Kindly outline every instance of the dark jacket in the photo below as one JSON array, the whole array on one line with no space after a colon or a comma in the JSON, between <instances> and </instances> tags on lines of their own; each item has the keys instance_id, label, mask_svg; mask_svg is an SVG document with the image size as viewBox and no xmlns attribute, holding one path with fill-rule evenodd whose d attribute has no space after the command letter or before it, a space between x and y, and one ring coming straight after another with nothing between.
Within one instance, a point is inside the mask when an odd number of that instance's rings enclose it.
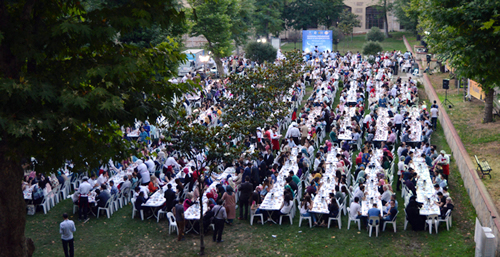
<instances>
[{"instance_id":1,"label":"dark jacket","mask_svg":"<svg viewBox=\"0 0 500 257\"><path fill-rule=\"evenodd\" d=\"M253 191L253 184L248 182L245 182L240 185L240 189L239 189L241 193L240 197L240 201L248 201Z\"/></svg>"},{"instance_id":2,"label":"dark jacket","mask_svg":"<svg viewBox=\"0 0 500 257\"><path fill-rule=\"evenodd\" d=\"M164 196L166 200L166 210L170 211L175 205L175 200L176 196L175 192L171 189L167 189L169 190L165 191Z\"/></svg>"}]
</instances>

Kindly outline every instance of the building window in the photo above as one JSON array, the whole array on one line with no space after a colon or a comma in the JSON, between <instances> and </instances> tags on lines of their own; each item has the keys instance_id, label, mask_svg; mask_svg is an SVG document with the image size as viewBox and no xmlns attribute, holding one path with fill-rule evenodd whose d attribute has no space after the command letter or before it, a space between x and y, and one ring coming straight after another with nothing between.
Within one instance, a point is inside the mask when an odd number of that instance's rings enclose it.
<instances>
[{"instance_id":1,"label":"building window","mask_svg":"<svg viewBox=\"0 0 500 257\"><path fill-rule=\"evenodd\" d=\"M366 8L366 29L370 29L373 27L377 27L381 29L385 28L384 27L383 15L383 11L376 6L370 6Z\"/></svg>"}]
</instances>

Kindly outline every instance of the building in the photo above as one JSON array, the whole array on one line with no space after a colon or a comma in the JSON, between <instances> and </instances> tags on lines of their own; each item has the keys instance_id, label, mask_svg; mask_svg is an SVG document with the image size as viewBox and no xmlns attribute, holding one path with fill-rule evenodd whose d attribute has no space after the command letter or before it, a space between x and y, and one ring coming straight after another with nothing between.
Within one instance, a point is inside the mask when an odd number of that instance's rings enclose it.
<instances>
[{"instance_id":1,"label":"building","mask_svg":"<svg viewBox=\"0 0 500 257\"><path fill-rule=\"evenodd\" d=\"M373 27L378 27L382 30L384 29L384 25L383 12L377 8L379 1L377 0L344 0L345 8L357 15L361 23L360 27L354 27L354 33L363 33L369 31ZM388 31L400 31L404 29L399 23L396 17L392 13L388 13L387 20L388 18ZM390 0L386 0L389 2Z\"/></svg>"}]
</instances>

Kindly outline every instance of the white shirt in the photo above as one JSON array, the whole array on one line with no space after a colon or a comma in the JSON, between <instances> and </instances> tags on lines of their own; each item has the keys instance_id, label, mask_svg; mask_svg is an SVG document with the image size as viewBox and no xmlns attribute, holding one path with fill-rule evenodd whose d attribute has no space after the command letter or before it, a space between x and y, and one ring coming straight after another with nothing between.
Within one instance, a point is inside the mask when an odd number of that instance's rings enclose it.
<instances>
[{"instance_id":1,"label":"white shirt","mask_svg":"<svg viewBox=\"0 0 500 257\"><path fill-rule=\"evenodd\" d=\"M78 190L81 196L84 195L84 196L88 195L88 194L93 187L93 186L88 182L83 181L85 182L81 183Z\"/></svg>"},{"instance_id":2,"label":"white shirt","mask_svg":"<svg viewBox=\"0 0 500 257\"><path fill-rule=\"evenodd\" d=\"M431 117L433 118L437 118L438 116L438 109L436 108L431 108L430 113L431 111Z\"/></svg>"},{"instance_id":3,"label":"white shirt","mask_svg":"<svg viewBox=\"0 0 500 257\"><path fill-rule=\"evenodd\" d=\"M300 130L296 127L292 127L290 131L290 137L300 137L301 135L301 134Z\"/></svg>"},{"instance_id":4,"label":"white shirt","mask_svg":"<svg viewBox=\"0 0 500 257\"><path fill-rule=\"evenodd\" d=\"M60 229L61 239L64 240L69 240L73 239L73 232L77 231L74 223L72 220L64 220L64 221L60 223Z\"/></svg>"},{"instance_id":5,"label":"white shirt","mask_svg":"<svg viewBox=\"0 0 500 257\"><path fill-rule=\"evenodd\" d=\"M141 191L142 192L144 193L144 198L147 199L148 199L149 190L145 187L141 186L139 187L140 189L139 193L135 192L135 189L133 192L133 199L135 200Z\"/></svg>"},{"instance_id":6,"label":"white shirt","mask_svg":"<svg viewBox=\"0 0 500 257\"><path fill-rule=\"evenodd\" d=\"M153 160L150 159L145 162L148 168L148 169L150 172L154 172L156 167L155 168L155 164Z\"/></svg>"},{"instance_id":7,"label":"white shirt","mask_svg":"<svg viewBox=\"0 0 500 257\"><path fill-rule=\"evenodd\" d=\"M142 178L142 180L141 178L143 184L151 182L150 181L150 176L149 171L146 165L147 164L141 163L137 168L139 173L141 174Z\"/></svg>"},{"instance_id":8,"label":"white shirt","mask_svg":"<svg viewBox=\"0 0 500 257\"><path fill-rule=\"evenodd\" d=\"M358 215L359 210L360 212L361 207L359 203L353 202L352 202L350 206L350 213L349 215L353 218L357 217Z\"/></svg>"},{"instance_id":9,"label":"white shirt","mask_svg":"<svg viewBox=\"0 0 500 257\"><path fill-rule=\"evenodd\" d=\"M398 113L398 115L397 113L394 117L394 120L395 124L401 124L404 118L403 115L402 115Z\"/></svg>"},{"instance_id":10,"label":"white shirt","mask_svg":"<svg viewBox=\"0 0 500 257\"><path fill-rule=\"evenodd\" d=\"M98 177L97 181L98 185L102 185L106 183L107 182L107 178L102 174Z\"/></svg>"},{"instance_id":11,"label":"white shirt","mask_svg":"<svg viewBox=\"0 0 500 257\"><path fill-rule=\"evenodd\" d=\"M181 168L181 167L173 157L169 157L169 159L168 157L165 163L165 167L171 166L175 168L175 167L179 169Z\"/></svg>"}]
</instances>

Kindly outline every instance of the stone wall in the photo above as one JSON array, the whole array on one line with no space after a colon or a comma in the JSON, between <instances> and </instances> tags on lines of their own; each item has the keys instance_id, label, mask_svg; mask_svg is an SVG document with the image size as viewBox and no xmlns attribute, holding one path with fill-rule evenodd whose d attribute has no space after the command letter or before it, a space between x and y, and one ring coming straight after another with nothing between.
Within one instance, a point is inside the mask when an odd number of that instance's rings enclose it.
<instances>
[{"instance_id":1,"label":"stone wall","mask_svg":"<svg viewBox=\"0 0 500 257\"><path fill-rule=\"evenodd\" d=\"M439 110L439 120L444 132L448 144L451 149L453 158L457 165L465 186L467 192L476 211L478 218L483 226L491 228L497 239L496 241L497 245L497 256L500 255L499 251L500 247L498 239L500 235L499 231L500 225L498 212L487 190L476 172L476 162L473 163L463 144L446 111L446 108L441 107ZM428 76L424 72L423 77L423 82L426 94L427 94L431 102L435 100L440 107L441 103L434 88L431 83ZM406 48L410 51L412 50L406 38L403 37ZM420 70L422 70L421 64L419 63Z\"/></svg>"}]
</instances>

